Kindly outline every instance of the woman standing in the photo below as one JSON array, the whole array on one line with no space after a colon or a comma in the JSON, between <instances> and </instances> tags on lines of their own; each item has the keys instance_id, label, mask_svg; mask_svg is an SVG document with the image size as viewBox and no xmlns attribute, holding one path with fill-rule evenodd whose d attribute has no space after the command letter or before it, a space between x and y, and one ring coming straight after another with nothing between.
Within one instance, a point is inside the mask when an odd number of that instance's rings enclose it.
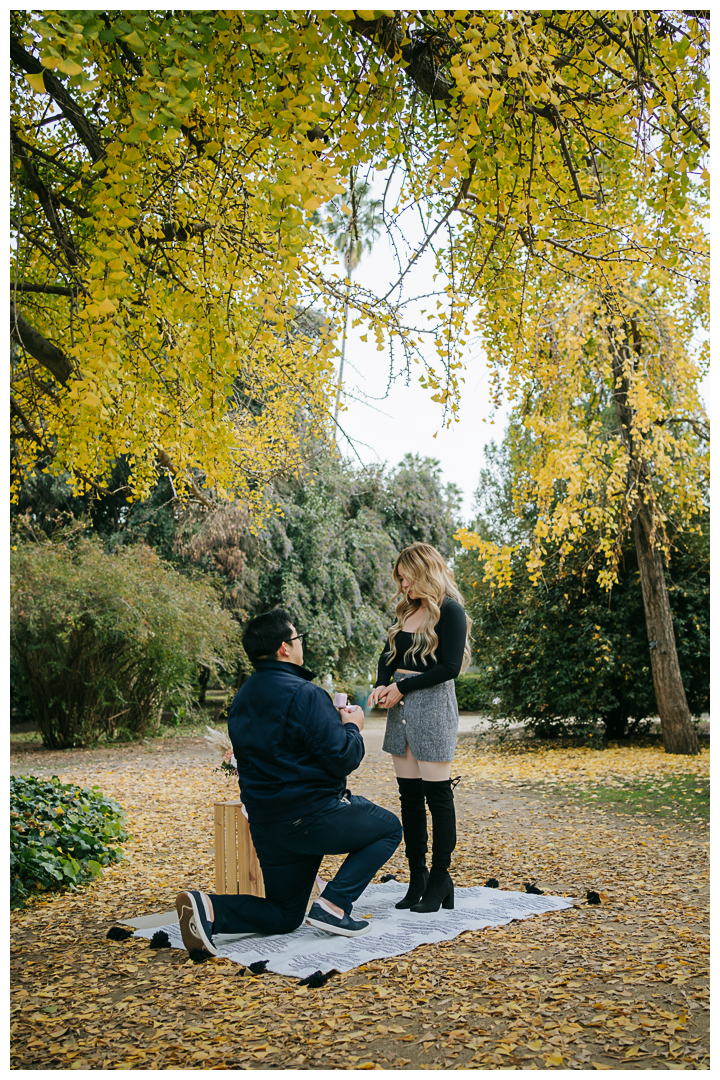
<instances>
[{"instance_id":1,"label":"woman standing","mask_svg":"<svg viewBox=\"0 0 720 1080\"><path fill-rule=\"evenodd\" d=\"M379 661L377 682L368 699L368 709L376 705L389 709L383 749L392 755L400 794L401 812L410 877L408 893L395 907L427 912L454 907L454 886L448 871L456 841L455 811L450 772L457 738L458 712L453 680L470 664L469 633L472 621L467 616L452 572L439 552L429 544L417 542L402 550L391 573L397 588L396 622L391 628ZM426 800L433 822L433 844L431 870L428 874L425 857L428 847Z\"/></svg>"}]
</instances>

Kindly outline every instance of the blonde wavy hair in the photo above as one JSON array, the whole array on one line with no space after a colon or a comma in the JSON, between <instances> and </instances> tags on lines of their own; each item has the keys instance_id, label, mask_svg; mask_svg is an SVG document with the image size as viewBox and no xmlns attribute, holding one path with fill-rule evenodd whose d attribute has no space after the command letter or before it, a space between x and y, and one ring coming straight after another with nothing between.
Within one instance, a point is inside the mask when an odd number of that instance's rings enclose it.
<instances>
[{"instance_id":1,"label":"blonde wavy hair","mask_svg":"<svg viewBox=\"0 0 720 1080\"><path fill-rule=\"evenodd\" d=\"M397 655L396 636L403 628L406 619L420 607L422 598L427 601L425 618L419 629L412 634L413 642L409 654L415 661L419 656L420 662L435 661L439 640L434 628L440 617L440 605L448 597L464 606L462 596L455 582L453 573L438 550L426 543L416 542L401 551L393 567L392 576L397 588L393 601L398 601L396 605L396 621L388 632L389 648L387 654L388 661L392 662ZM467 633L461 671L465 671L471 662L470 637L472 621L466 612ZM412 590L418 598L411 601L401 587L402 576L410 581Z\"/></svg>"}]
</instances>

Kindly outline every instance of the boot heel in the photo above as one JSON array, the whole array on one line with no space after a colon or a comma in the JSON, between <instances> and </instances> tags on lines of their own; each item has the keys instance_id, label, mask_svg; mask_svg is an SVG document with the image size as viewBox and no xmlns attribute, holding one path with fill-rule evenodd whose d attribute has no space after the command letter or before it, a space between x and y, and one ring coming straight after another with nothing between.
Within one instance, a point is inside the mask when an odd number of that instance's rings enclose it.
<instances>
[{"instance_id":1,"label":"boot heel","mask_svg":"<svg viewBox=\"0 0 720 1080\"><path fill-rule=\"evenodd\" d=\"M423 913L437 912L442 904L443 908L454 909L454 885L447 871L433 874L431 869L429 883L421 902L412 906L410 910Z\"/></svg>"}]
</instances>

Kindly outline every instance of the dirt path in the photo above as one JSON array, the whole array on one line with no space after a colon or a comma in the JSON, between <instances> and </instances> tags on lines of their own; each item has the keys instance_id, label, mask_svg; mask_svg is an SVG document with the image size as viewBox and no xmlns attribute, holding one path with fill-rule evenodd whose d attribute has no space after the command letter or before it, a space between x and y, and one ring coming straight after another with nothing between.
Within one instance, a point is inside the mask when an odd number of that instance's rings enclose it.
<instances>
[{"instance_id":1,"label":"dirt path","mask_svg":"<svg viewBox=\"0 0 720 1080\"><path fill-rule=\"evenodd\" d=\"M238 966L218 959L196 967L179 950L152 951L145 940L107 941L107 928L127 917L170 908L180 887L213 887L212 802L236 795L228 781L212 771L215 763L201 738L166 739L124 748L51 753L24 747L12 753L12 770L98 786L128 809L133 837L122 863L82 892L47 898L12 916L13 1067L23 1069L224 1069L472 1068L671 1069L708 1068L706 834L631 817L601 813L534 789L522 790L470 777L456 789L460 839L452 873L458 884L475 885L494 875L509 890L533 880L546 892L584 896L588 888L601 892L604 902L491 930L474 932L333 978L323 989L309 990L282 976L240 976ZM397 811L396 786L380 748L382 725L371 721L366 730L367 757L349 782L352 788ZM383 869L407 880L400 853ZM467 740L461 747L466 762L475 754Z\"/></svg>"}]
</instances>

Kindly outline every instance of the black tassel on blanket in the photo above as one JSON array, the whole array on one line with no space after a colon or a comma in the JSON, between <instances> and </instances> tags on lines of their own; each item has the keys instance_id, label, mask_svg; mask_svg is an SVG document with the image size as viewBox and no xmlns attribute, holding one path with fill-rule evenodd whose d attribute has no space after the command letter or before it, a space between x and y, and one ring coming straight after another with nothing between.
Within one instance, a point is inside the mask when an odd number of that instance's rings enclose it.
<instances>
[{"instance_id":1,"label":"black tassel on blanket","mask_svg":"<svg viewBox=\"0 0 720 1080\"><path fill-rule=\"evenodd\" d=\"M251 963L247 968L241 967L237 973L241 977L248 974L255 976L265 974L268 962L267 960L263 961L259 961Z\"/></svg>"},{"instance_id":2,"label":"black tassel on blanket","mask_svg":"<svg viewBox=\"0 0 720 1080\"><path fill-rule=\"evenodd\" d=\"M211 958L211 954L203 949L191 949L188 953L189 958L192 962L197 964L205 962Z\"/></svg>"},{"instance_id":3,"label":"black tassel on blanket","mask_svg":"<svg viewBox=\"0 0 720 1080\"><path fill-rule=\"evenodd\" d=\"M108 932L106 936L108 939L116 941L122 941L134 936L134 931L123 928L122 927L114 926Z\"/></svg>"},{"instance_id":4,"label":"black tassel on blanket","mask_svg":"<svg viewBox=\"0 0 720 1080\"><path fill-rule=\"evenodd\" d=\"M591 905L599 905L601 901L599 894L595 891L587 891L586 896L587 903Z\"/></svg>"},{"instance_id":5,"label":"black tassel on blanket","mask_svg":"<svg viewBox=\"0 0 720 1080\"><path fill-rule=\"evenodd\" d=\"M150 948L155 949L170 948L171 946L170 940L166 932L162 930L159 930L154 933L150 942Z\"/></svg>"},{"instance_id":6,"label":"black tassel on blanket","mask_svg":"<svg viewBox=\"0 0 720 1080\"><path fill-rule=\"evenodd\" d=\"M543 891L537 888L536 884L524 882L526 883L523 883L524 891L529 894L536 895L544 895Z\"/></svg>"},{"instance_id":7,"label":"black tassel on blanket","mask_svg":"<svg viewBox=\"0 0 720 1080\"><path fill-rule=\"evenodd\" d=\"M325 985L333 975L339 974L335 968L326 973L319 970L304 979L299 981L298 986L307 986L310 988L319 988Z\"/></svg>"},{"instance_id":8,"label":"black tassel on blanket","mask_svg":"<svg viewBox=\"0 0 720 1080\"><path fill-rule=\"evenodd\" d=\"M499 881L495 878L490 877L485 883L485 887L495 889L499 888Z\"/></svg>"}]
</instances>

